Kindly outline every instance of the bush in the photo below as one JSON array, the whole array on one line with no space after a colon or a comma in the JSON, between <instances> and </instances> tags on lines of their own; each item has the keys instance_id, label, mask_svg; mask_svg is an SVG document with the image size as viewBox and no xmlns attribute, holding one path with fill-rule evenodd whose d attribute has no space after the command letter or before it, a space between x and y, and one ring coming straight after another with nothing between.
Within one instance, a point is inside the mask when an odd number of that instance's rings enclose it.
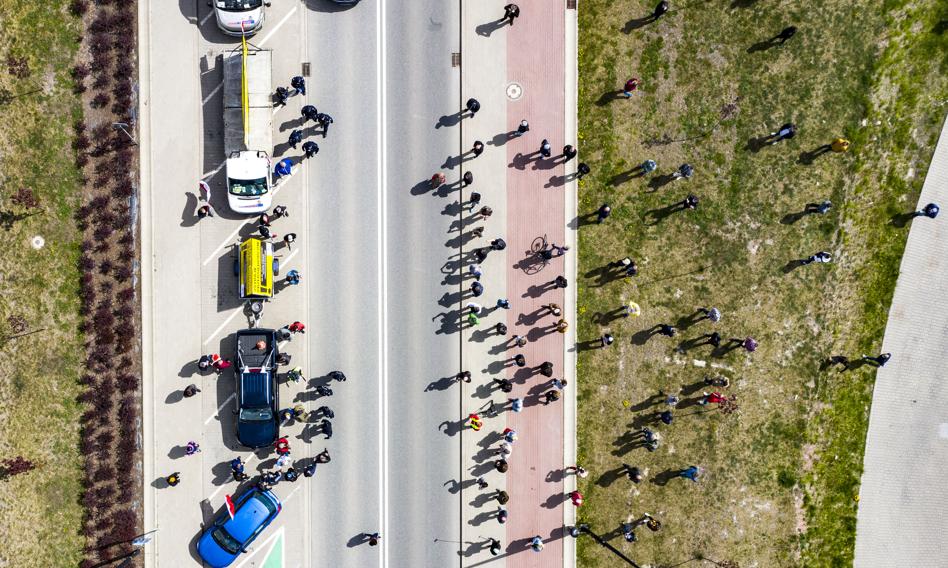
<instances>
[{"instance_id":1,"label":"bush","mask_svg":"<svg viewBox=\"0 0 948 568\"><path fill-rule=\"evenodd\" d=\"M115 471L113 467L109 464L102 464L95 470L92 477L93 481L98 482L102 482L109 481L113 479L115 475Z\"/></svg>"},{"instance_id":2,"label":"bush","mask_svg":"<svg viewBox=\"0 0 948 568\"><path fill-rule=\"evenodd\" d=\"M134 288L124 288L118 292L116 296L122 303L134 301L135 297L135 292Z\"/></svg>"},{"instance_id":3,"label":"bush","mask_svg":"<svg viewBox=\"0 0 948 568\"><path fill-rule=\"evenodd\" d=\"M88 163L89 159L88 155L84 153L80 153L76 155L75 163L77 168L81 169Z\"/></svg>"},{"instance_id":4,"label":"bush","mask_svg":"<svg viewBox=\"0 0 948 568\"><path fill-rule=\"evenodd\" d=\"M83 63L79 63L74 66L70 73L75 82L82 82L90 73L90 69L88 65Z\"/></svg>"},{"instance_id":5,"label":"bush","mask_svg":"<svg viewBox=\"0 0 948 568\"><path fill-rule=\"evenodd\" d=\"M124 393L133 392L138 388L139 384L138 376L126 373L119 376L117 380L119 390ZM132 332L134 333L134 326L128 326L132 328ZM120 331L118 335L123 335Z\"/></svg>"},{"instance_id":6,"label":"bush","mask_svg":"<svg viewBox=\"0 0 948 568\"><path fill-rule=\"evenodd\" d=\"M98 225L93 232L94 238L99 241L106 239L113 234L114 230L109 226L103 225Z\"/></svg>"},{"instance_id":7,"label":"bush","mask_svg":"<svg viewBox=\"0 0 948 568\"><path fill-rule=\"evenodd\" d=\"M76 17L80 17L84 15L87 11L89 6L88 0L72 0L69 7L70 13Z\"/></svg>"},{"instance_id":8,"label":"bush","mask_svg":"<svg viewBox=\"0 0 948 568\"><path fill-rule=\"evenodd\" d=\"M94 108L101 108L109 104L112 98L108 94L99 92L101 93L96 94L90 102L90 106Z\"/></svg>"}]
</instances>

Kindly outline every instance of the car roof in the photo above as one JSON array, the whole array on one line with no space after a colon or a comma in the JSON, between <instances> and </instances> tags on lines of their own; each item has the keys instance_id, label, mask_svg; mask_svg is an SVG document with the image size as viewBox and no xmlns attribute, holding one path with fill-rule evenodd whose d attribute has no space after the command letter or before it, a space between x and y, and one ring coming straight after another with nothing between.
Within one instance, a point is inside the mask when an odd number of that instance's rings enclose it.
<instances>
[{"instance_id":1,"label":"car roof","mask_svg":"<svg viewBox=\"0 0 948 568\"><path fill-rule=\"evenodd\" d=\"M248 497L240 504L235 513L234 518L227 521L224 525L224 529L239 542L244 544L262 524L266 523L271 514L269 508L260 499L269 500L274 509L279 509L279 502L270 494L253 489Z\"/></svg>"},{"instance_id":2,"label":"car roof","mask_svg":"<svg viewBox=\"0 0 948 568\"><path fill-rule=\"evenodd\" d=\"M274 394L272 390L271 380L271 376L269 372L240 373L241 389L240 388L241 397L240 406L247 408L257 408L270 406Z\"/></svg>"}]
</instances>

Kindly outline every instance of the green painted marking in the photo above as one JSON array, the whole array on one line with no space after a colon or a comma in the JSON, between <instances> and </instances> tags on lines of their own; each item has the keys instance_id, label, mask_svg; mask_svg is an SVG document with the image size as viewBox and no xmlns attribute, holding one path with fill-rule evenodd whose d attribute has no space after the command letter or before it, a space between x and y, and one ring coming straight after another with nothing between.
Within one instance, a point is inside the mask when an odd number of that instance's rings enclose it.
<instances>
[{"instance_id":1,"label":"green painted marking","mask_svg":"<svg viewBox=\"0 0 948 568\"><path fill-rule=\"evenodd\" d=\"M283 568L284 564L284 556L283 552L284 548L284 534L281 530L261 567L262 568Z\"/></svg>"}]
</instances>

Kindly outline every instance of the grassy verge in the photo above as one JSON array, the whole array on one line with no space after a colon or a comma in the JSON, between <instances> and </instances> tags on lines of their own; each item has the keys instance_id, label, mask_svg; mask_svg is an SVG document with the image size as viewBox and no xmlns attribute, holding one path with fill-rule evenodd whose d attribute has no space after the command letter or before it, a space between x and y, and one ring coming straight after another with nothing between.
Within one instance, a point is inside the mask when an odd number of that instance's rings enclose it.
<instances>
[{"instance_id":1,"label":"grassy verge","mask_svg":"<svg viewBox=\"0 0 948 568\"><path fill-rule=\"evenodd\" d=\"M892 215L914 208L948 100L944 53L946 9L933 1L827 1L815 6L737 1L730 3L673 2L670 14L641 28L625 23L649 13L652 3L584 0L580 14L580 145L594 172L580 183L581 214L609 202L614 213L604 224L582 227L580 241L579 340L591 340L608 329L618 340L608 349L580 353L580 457L593 474L581 485L587 499L580 516L642 564L669 565L699 557L751 566L839 566L851 564L859 479L874 374L868 367L844 374L820 370L821 361L832 353L858 354L879 347L907 230L889 223ZM654 421L659 391L682 393L674 424L658 427L663 443L655 453L629 447L627 433ZM728 415L696 404L708 373L728 376L740 410ZM677 478L664 485L647 480L636 487L618 473L623 462L646 469L649 479L693 464L706 468L707 475L698 486ZM714 329L727 337L754 336L762 345L752 354L695 344ZM626 544L617 529L620 523L647 512L663 521L661 532L638 529L639 542ZM637 260L641 274L633 280L608 278L599 268L627 255ZM578 558L583 566L614 566L608 552L582 539ZM805 155L838 135L853 140L852 151L805 160ZM795 139L761 147L756 139L789 121L798 125ZM788 262L823 249L834 253L835 264L794 267ZM663 208L690 193L701 198L698 210L664 216ZM698 306L720 307L725 317L716 325L688 318ZM692 180L659 184L663 176L687 161L696 169ZM608 313L630 299L643 307L642 317L613 319ZM643 91L629 101L615 93L629 75L641 78ZM784 45L765 48L763 41L793 23L800 31ZM827 215L795 215L807 204L827 199L835 204ZM656 160L659 169L647 177L633 177L629 170L646 159ZM661 322L679 327L674 339L643 332Z\"/></svg>"},{"instance_id":2,"label":"grassy verge","mask_svg":"<svg viewBox=\"0 0 948 568\"><path fill-rule=\"evenodd\" d=\"M4 254L0 255L0 357L4 371L0 376L0 458L26 457L39 465L36 470L0 481L0 565L21 565L28 558L30 564L48 566L76 566L80 560L83 541L79 534L83 510L79 504L81 462L77 447L80 407L75 399L80 390L76 382L84 349L77 327L79 321L78 250L79 234L72 219L80 184L70 144L72 124L79 114L78 98L72 94L69 71L75 50L78 27L66 10L67 1L57 0L48 2L0 3L0 17L5 29L0 41L0 96L3 113L0 129L0 205ZM24 188L31 189L40 207L32 208L14 197ZM36 251L30 243L37 234L45 239L44 247Z\"/></svg>"}]
</instances>

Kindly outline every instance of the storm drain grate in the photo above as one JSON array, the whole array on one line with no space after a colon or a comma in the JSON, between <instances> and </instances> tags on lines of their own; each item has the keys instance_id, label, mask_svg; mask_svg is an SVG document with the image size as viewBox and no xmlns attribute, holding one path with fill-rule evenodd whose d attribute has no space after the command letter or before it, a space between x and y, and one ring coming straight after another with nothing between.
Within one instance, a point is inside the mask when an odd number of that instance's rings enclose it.
<instances>
[{"instance_id":1,"label":"storm drain grate","mask_svg":"<svg viewBox=\"0 0 948 568\"><path fill-rule=\"evenodd\" d=\"M574 10L577 9L577 0L566 0L566 8Z\"/></svg>"},{"instance_id":2,"label":"storm drain grate","mask_svg":"<svg viewBox=\"0 0 948 568\"><path fill-rule=\"evenodd\" d=\"M453 52L451 57L452 67L459 67L461 62L461 54L458 52Z\"/></svg>"},{"instance_id":3,"label":"storm drain grate","mask_svg":"<svg viewBox=\"0 0 948 568\"><path fill-rule=\"evenodd\" d=\"M311 72L311 63L309 62L306 62L302 63L302 76L307 77L309 77Z\"/></svg>"}]
</instances>

